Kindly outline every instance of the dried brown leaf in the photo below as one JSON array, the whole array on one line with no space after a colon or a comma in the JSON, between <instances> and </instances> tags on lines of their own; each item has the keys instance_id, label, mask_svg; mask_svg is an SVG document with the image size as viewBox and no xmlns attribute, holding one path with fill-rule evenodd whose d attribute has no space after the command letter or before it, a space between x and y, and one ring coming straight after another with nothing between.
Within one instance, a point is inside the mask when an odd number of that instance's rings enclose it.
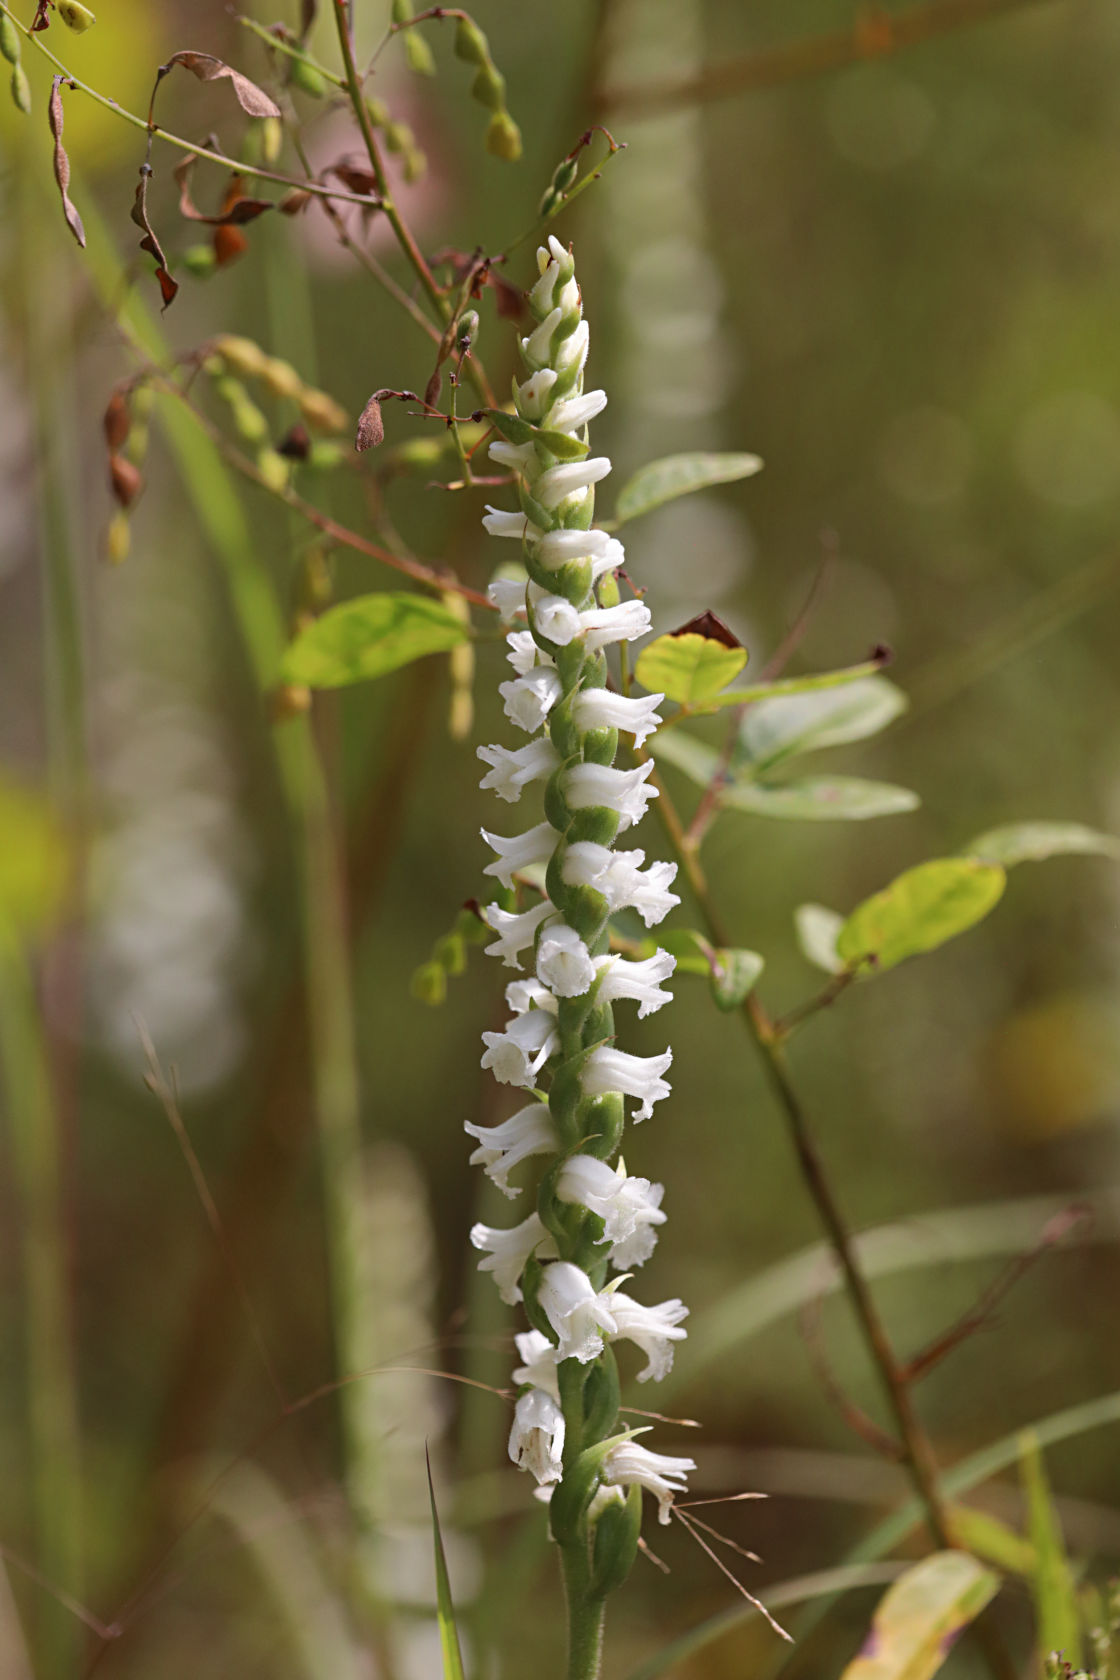
<instances>
[{"instance_id":1,"label":"dried brown leaf","mask_svg":"<svg viewBox=\"0 0 1120 1680\"><path fill-rule=\"evenodd\" d=\"M731 629L714 613L708 609L668 634L675 636L699 635L707 639L717 641L730 648L739 648L743 645Z\"/></svg>"},{"instance_id":2,"label":"dried brown leaf","mask_svg":"<svg viewBox=\"0 0 1120 1680\"><path fill-rule=\"evenodd\" d=\"M213 238L213 247L218 267L225 267L241 256L248 249L248 241L245 235L234 225L226 223L216 227Z\"/></svg>"},{"instance_id":3,"label":"dried brown leaf","mask_svg":"<svg viewBox=\"0 0 1120 1680\"><path fill-rule=\"evenodd\" d=\"M377 197L377 185L376 178L370 169L343 158L328 167L325 173L332 174L350 191L360 195Z\"/></svg>"},{"instance_id":4,"label":"dried brown leaf","mask_svg":"<svg viewBox=\"0 0 1120 1680\"><path fill-rule=\"evenodd\" d=\"M178 283L169 273L164 253L150 221L147 206L147 192L152 173L150 164L146 162L140 166L139 178L130 215L135 224L143 231L145 236L140 243L140 249L151 255L156 263L156 277L161 289L164 310L173 301L179 289Z\"/></svg>"},{"instance_id":5,"label":"dried brown leaf","mask_svg":"<svg viewBox=\"0 0 1120 1680\"><path fill-rule=\"evenodd\" d=\"M280 200L277 207L281 214L292 217L303 212L311 202L313 195L308 191L297 188L292 188Z\"/></svg>"},{"instance_id":6,"label":"dried brown leaf","mask_svg":"<svg viewBox=\"0 0 1120 1680\"><path fill-rule=\"evenodd\" d=\"M488 275L488 281L495 293L496 310L499 317L503 319L518 320L524 316L526 309L526 293L503 276L491 270Z\"/></svg>"},{"instance_id":7,"label":"dried brown leaf","mask_svg":"<svg viewBox=\"0 0 1120 1680\"><path fill-rule=\"evenodd\" d=\"M359 419L355 441L355 450L360 453L380 445L384 438L384 427L380 399L381 393L375 393L368 401L363 410Z\"/></svg>"},{"instance_id":8,"label":"dried brown leaf","mask_svg":"<svg viewBox=\"0 0 1120 1680\"><path fill-rule=\"evenodd\" d=\"M51 133L54 139L53 168L61 198L65 219L74 237L80 246L85 247L86 239L82 220L68 193L71 172L69 159L62 142L64 118L60 86L65 77L55 76L52 82L52 88L48 106L48 117Z\"/></svg>"},{"instance_id":9,"label":"dried brown leaf","mask_svg":"<svg viewBox=\"0 0 1120 1680\"><path fill-rule=\"evenodd\" d=\"M227 189L222 210L218 215L207 215L199 210L193 201L190 190L190 182L196 160L193 154L185 157L172 172L180 188L179 211L186 219L216 227L229 224L243 225L256 219L259 215L273 207L271 201L245 196L240 191L241 176L235 174L231 178L231 186L236 183L236 192Z\"/></svg>"},{"instance_id":10,"label":"dried brown leaf","mask_svg":"<svg viewBox=\"0 0 1120 1680\"><path fill-rule=\"evenodd\" d=\"M176 65L180 65L203 81L229 80L241 107L250 116L256 118L280 118L280 108L266 93L247 77L213 55L191 50L182 50L175 53L160 69L159 76L165 75Z\"/></svg>"},{"instance_id":11,"label":"dried brown leaf","mask_svg":"<svg viewBox=\"0 0 1120 1680\"><path fill-rule=\"evenodd\" d=\"M53 4L53 0L38 0L35 17L31 25L32 32L40 32L47 29L50 25L49 6Z\"/></svg>"}]
</instances>

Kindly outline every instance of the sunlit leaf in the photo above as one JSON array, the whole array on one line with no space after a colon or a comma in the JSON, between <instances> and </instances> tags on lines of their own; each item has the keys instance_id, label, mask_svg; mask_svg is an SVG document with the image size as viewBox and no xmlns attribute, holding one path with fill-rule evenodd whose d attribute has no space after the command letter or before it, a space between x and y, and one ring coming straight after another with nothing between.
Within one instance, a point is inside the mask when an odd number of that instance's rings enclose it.
<instances>
[{"instance_id":1,"label":"sunlit leaf","mask_svg":"<svg viewBox=\"0 0 1120 1680\"><path fill-rule=\"evenodd\" d=\"M69 848L63 828L49 804L40 796L8 779L0 780L0 923L25 935L47 928L57 914L65 892L69 866Z\"/></svg>"},{"instance_id":2,"label":"sunlit leaf","mask_svg":"<svg viewBox=\"0 0 1120 1680\"><path fill-rule=\"evenodd\" d=\"M684 453L649 463L638 470L622 488L615 508L614 525L618 526L652 510L675 498L716 485L746 478L758 472L763 464L758 456L746 453Z\"/></svg>"},{"instance_id":3,"label":"sunlit leaf","mask_svg":"<svg viewBox=\"0 0 1120 1680\"><path fill-rule=\"evenodd\" d=\"M849 684L761 701L746 713L740 733L741 748L757 768L766 769L794 755L834 745L850 743L879 733L907 708L908 697L885 677L872 675Z\"/></svg>"},{"instance_id":4,"label":"sunlit leaf","mask_svg":"<svg viewBox=\"0 0 1120 1680\"><path fill-rule=\"evenodd\" d=\"M841 1680L928 1680L942 1667L957 1636L977 1616L999 1589L999 1577L964 1551L948 1550L931 1554L910 1569L887 1590L873 1618L870 1632L860 1655L844 1669Z\"/></svg>"},{"instance_id":5,"label":"sunlit leaf","mask_svg":"<svg viewBox=\"0 0 1120 1680\"><path fill-rule=\"evenodd\" d=\"M1004 1572L1030 1576L1034 1573L1037 1555L1034 1546L1012 1528L987 1512L963 1505L951 1505L948 1511L952 1537L959 1545L984 1561L994 1565Z\"/></svg>"},{"instance_id":6,"label":"sunlit leaf","mask_svg":"<svg viewBox=\"0 0 1120 1680\"><path fill-rule=\"evenodd\" d=\"M746 650L740 647L728 647L724 642L693 633L660 636L644 648L636 663L635 676L650 693L661 692L669 699L681 704L702 703L720 692L742 669L747 659Z\"/></svg>"},{"instance_id":7,"label":"sunlit leaf","mask_svg":"<svg viewBox=\"0 0 1120 1680\"><path fill-rule=\"evenodd\" d=\"M464 1680L464 1672L456 1621L429 1460L427 1464L427 1473L434 1544L437 1599L437 1617L439 1629L444 1680Z\"/></svg>"},{"instance_id":8,"label":"sunlit leaf","mask_svg":"<svg viewBox=\"0 0 1120 1680\"><path fill-rule=\"evenodd\" d=\"M714 954L716 967L711 976L712 993L717 1006L724 1011L729 1011L739 1006L752 990L764 968L764 957L750 950L718 948Z\"/></svg>"},{"instance_id":9,"label":"sunlit leaf","mask_svg":"<svg viewBox=\"0 0 1120 1680\"><path fill-rule=\"evenodd\" d=\"M660 731L652 738L651 746L656 759L673 765L702 787L706 787L719 768L720 756L715 748L680 729Z\"/></svg>"},{"instance_id":10,"label":"sunlit leaf","mask_svg":"<svg viewBox=\"0 0 1120 1680\"><path fill-rule=\"evenodd\" d=\"M1056 1651L1076 1667L1081 1667L1082 1645L1075 1589L1058 1516L1054 1506L1037 1438L1029 1430L1021 1436L1020 1468L1027 1505L1028 1531L1036 1556L1033 1584L1036 1618L1036 1638L1039 1650L1044 1654Z\"/></svg>"},{"instance_id":11,"label":"sunlit leaf","mask_svg":"<svg viewBox=\"0 0 1120 1680\"><path fill-rule=\"evenodd\" d=\"M317 688L333 688L381 676L426 655L451 649L469 638L469 628L444 604L416 594L384 592L357 597L330 609L297 636L285 652L279 673L283 682Z\"/></svg>"},{"instance_id":12,"label":"sunlit leaf","mask_svg":"<svg viewBox=\"0 0 1120 1680\"><path fill-rule=\"evenodd\" d=\"M845 920L841 914L816 903L805 903L797 908L794 915L796 933L801 950L809 961L826 972L835 974L843 971L845 964L837 954L836 942Z\"/></svg>"},{"instance_id":13,"label":"sunlit leaf","mask_svg":"<svg viewBox=\"0 0 1120 1680\"><path fill-rule=\"evenodd\" d=\"M1077 823L1023 822L988 830L961 848L963 853L1008 867L1024 861L1040 861L1060 854L1096 854L1120 858L1120 839Z\"/></svg>"},{"instance_id":14,"label":"sunlit leaf","mask_svg":"<svg viewBox=\"0 0 1120 1680\"><path fill-rule=\"evenodd\" d=\"M933 949L978 923L998 902L1007 880L1003 868L974 859L951 858L927 862L903 873L888 886L862 903L847 919L837 939L837 953L849 966L872 962L879 972L890 968L909 957Z\"/></svg>"},{"instance_id":15,"label":"sunlit leaf","mask_svg":"<svg viewBox=\"0 0 1120 1680\"><path fill-rule=\"evenodd\" d=\"M778 785L766 785L744 780L733 782L720 792L721 804L756 815L780 819L822 821L834 820L857 821L909 812L917 808L920 802L916 794L900 786L851 777L803 777Z\"/></svg>"}]
</instances>

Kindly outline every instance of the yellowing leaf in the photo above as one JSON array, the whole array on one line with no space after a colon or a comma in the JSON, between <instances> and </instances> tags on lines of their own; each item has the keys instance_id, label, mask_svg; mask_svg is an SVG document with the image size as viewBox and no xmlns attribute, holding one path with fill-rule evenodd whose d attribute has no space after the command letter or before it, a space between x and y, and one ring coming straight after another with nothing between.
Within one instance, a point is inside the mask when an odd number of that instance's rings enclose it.
<instances>
[{"instance_id":1,"label":"yellowing leaf","mask_svg":"<svg viewBox=\"0 0 1120 1680\"><path fill-rule=\"evenodd\" d=\"M281 662L281 682L315 688L334 688L381 676L428 654L448 650L469 639L469 626L444 604L416 594L386 592L360 596L330 609L293 639Z\"/></svg>"},{"instance_id":2,"label":"yellowing leaf","mask_svg":"<svg viewBox=\"0 0 1120 1680\"><path fill-rule=\"evenodd\" d=\"M903 873L893 883L859 905L846 921L836 940L837 955L851 966L872 961L878 971L889 969L908 957L933 949L977 923L992 909L1002 894L1007 879L1001 866L969 858L930 861Z\"/></svg>"},{"instance_id":3,"label":"yellowing leaf","mask_svg":"<svg viewBox=\"0 0 1120 1680\"><path fill-rule=\"evenodd\" d=\"M679 704L701 704L715 695L741 671L747 660L746 650L740 647L729 647L722 641L689 632L658 637L643 650L636 663L635 676L650 693L659 692Z\"/></svg>"},{"instance_id":4,"label":"yellowing leaf","mask_svg":"<svg viewBox=\"0 0 1120 1680\"><path fill-rule=\"evenodd\" d=\"M844 1669L841 1680L929 1680L942 1667L957 1636L977 1616L998 1590L999 1577L964 1551L947 1550L931 1554L909 1570L888 1589L873 1617L871 1629L861 1654Z\"/></svg>"}]
</instances>

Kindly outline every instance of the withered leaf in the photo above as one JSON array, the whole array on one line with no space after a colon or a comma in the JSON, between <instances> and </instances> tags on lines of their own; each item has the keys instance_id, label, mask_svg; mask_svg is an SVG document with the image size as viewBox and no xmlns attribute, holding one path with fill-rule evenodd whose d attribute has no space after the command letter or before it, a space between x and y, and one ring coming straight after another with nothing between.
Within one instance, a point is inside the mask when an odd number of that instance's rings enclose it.
<instances>
[{"instance_id":1,"label":"withered leaf","mask_svg":"<svg viewBox=\"0 0 1120 1680\"><path fill-rule=\"evenodd\" d=\"M730 648L738 649L743 645L731 629L712 611L706 610L675 630L667 633L673 636L681 636L693 634L719 642Z\"/></svg>"},{"instance_id":2,"label":"withered leaf","mask_svg":"<svg viewBox=\"0 0 1120 1680\"><path fill-rule=\"evenodd\" d=\"M128 404L123 394L118 390L112 393L103 415L103 428L106 442L110 450L115 452L122 447L128 436L131 421Z\"/></svg>"},{"instance_id":3,"label":"withered leaf","mask_svg":"<svg viewBox=\"0 0 1120 1680\"><path fill-rule=\"evenodd\" d=\"M377 196L377 184L375 176L369 168L353 163L346 159L342 159L328 167L326 174L332 174L350 191L360 195Z\"/></svg>"},{"instance_id":4,"label":"withered leaf","mask_svg":"<svg viewBox=\"0 0 1120 1680\"><path fill-rule=\"evenodd\" d=\"M35 16L31 26L32 32L40 32L47 29L50 23L49 8L54 0L38 0Z\"/></svg>"},{"instance_id":5,"label":"withered leaf","mask_svg":"<svg viewBox=\"0 0 1120 1680\"><path fill-rule=\"evenodd\" d=\"M173 301L179 289L179 285L169 273L162 248L149 219L147 207L147 191L152 172L150 164L146 162L141 165L139 178L130 215L135 224L143 230L145 236L140 243L140 249L151 255L156 263L156 277L161 289L164 310Z\"/></svg>"},{"instance_id":6,"label":"withered leaf","mask_svg":"<svg viewBox=\"0 0 1120 1680\"><path fill-rule=\"evenodd\" d=\"M526 308L526 293L503 276L490 270L488 280L495 293L496 310L500 319L519 320L524 316Z\"/></svg>"},{"instance_id":7,"label":"withered leaf","mask_svg":"<svg viewBox=\"0 0 1120 1680\"><path fill-rule=\"evenodd\" d=\"M66 222L79 245L84 248L87 243L82 220L68 193L71 171L69 159L62 142L64 119L60 85L65 78L56 75L52 82L52 88L48 106L48 117L51 133L54 139L53 168L60 194Z\"/></svg>"},{"instance_id":8,"label":"withered leaf","mask_svg":"<svg viewBox=\"0 0 1120 1680\"><path fill-rule=\"evenodd\" d=\"M247 77L212 55L191 50L183 50L173 54L167 63L160 67L160 77L166 74L176 65L181 65L203 81L229 79L241 108L249 115L256 118L280 118L280 108L266 93Z\"/></svg>"},{"instance_id":9,"label":"withered leaf","mask_svg":"<svg viewBox=\"0 0 1120 1680\"><path fill-rule=\"evenodd\" d=\"M355 450L360 453L381 444L384 437L384 426L380 398L385 393L379 392L371 396L364 408L359 419L355 441Z\"/></svg>"},{"instance_id":10,"label":"withered leaf","mask_svg":"<svg viewBox=\"0 0 1120 1680\"><path fill-rule=\"evenodd\" d=\"M130 461L118 454L112 454L109 462L111 486L114 497L122 507L128 508L135 499L142 487L142 476L137 467Z\"/></svg>"},{"instance_id":11,"label":"withered leaf","mask_svg":"<svg viewBox=\"0 0 1120 1680\"><path fill-rule=\"evenodd\" d=\"M255 220L259 215L273 207L271 201L245 196L240 193L241 176L235 174L231 178L231 187L236 183L236 192L227 191L221 212L217 215L207 215L199 210L191 198L190 183L196 158L193 154L186 156L172 171L180 189L179 210L186 219L216 227L228 224L241 225Z\"/></svg>"},{"instance_id":12,"label":"withered leaf","mask_svg":"<svg viewBox=\"0 0 1120 1680\"><path fill-rule=\"evenodd\" d=\"M248 249L248 241L245 235L235 226L227 222L216 227L213 237L213 247L218 268L227 266L241 256Z\"/></svg>"},{"instance_id":13,"label":"withered leaf","mask_svg":"<svg viewBox=\"0 0 1120 1680\"><path fill-rule=\"evenodd\" d=\"M280 200L277 207L281 214L288 216L294 216L304 211L310 203L313 195L304 189L294 188L288 191Z\"/></svg>"}]
</instances>

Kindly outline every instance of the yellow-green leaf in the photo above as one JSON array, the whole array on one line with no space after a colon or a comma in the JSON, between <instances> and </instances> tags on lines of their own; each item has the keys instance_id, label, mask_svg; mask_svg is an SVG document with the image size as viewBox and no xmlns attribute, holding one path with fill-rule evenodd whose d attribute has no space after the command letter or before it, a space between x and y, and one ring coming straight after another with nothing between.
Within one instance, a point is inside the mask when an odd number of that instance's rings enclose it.
<instances>
[{"instance_id":1,"label":"yellow-green leaf","mask_svg":"<svg viewBox=\"0 0 1120 1680\"><path fill-rule=\"evenodd\" d=\"M947 1550L931 1554L908 1571L887 1590L876 1611L862 1652L845 1669L840 1680L929 1680L942 1667L957 1636L977 1616L999 1589L999 1577L964 1551Z\"/></svg>"},{"instance_id":2,"label":"yellow-green leaf","mask_svg":"<svg viewBox=\"0 0 1120 1680\"><path fill-rule=\"evenodd\" d=\"M646 464L633 475L620 492L614 515L614 525L618 526L681 496L719 484L736 481L758 473L763 463L758 456L746 453L696 453L680 454Z\"/></svg>"},{"instance_id":3,"label":"yellow-green leaf","mask_svg":"<svg viewBox=\"0 0 1120 1680\"><path fill-rule=\"evenodd\" d=\"M441 602L415 594L384 592L358 597L332 608L297 635L284 654L280 672L282 682L314 688L333 688L381 676L428 654L448 650L469 639L469 627Z\"/></svg>"},{"instance_id":4,"label":"yellow-green leaf","mask_svg":"<svg viewBox=\"0 0 1120 1680\"><path fill-rule=\"evenodd\" d=\"M1036 1640L1041 1654L1058 1652L1076 1668L1080 1668L1082 1661L1082 1644L1075 1589L1058 1516L1054 1506L1036 1435L1028 1431L1020 1437L1020 1468L1027 1502L1028 1530L1036 1555L1033 1583L1036 1617Z\"/></svg>"},{"instance_id":5,"label":"yellow-green leaf","mask_svg":"<svg viewBox=\"0 0 1120 1680\"><path fill-rule=\"evenodd\" d=\"M837 938L837 955L850 966L873 962L878 971L889 969L910 956L932 950L976 924L995 906L1003 892L1007 877L1001 866L970 858L953 858L929 861L903 873L888 886L862 903L847 919Z\"/></svg>"},{"instance_id":6,"label":"yellow-green leaf","mask_svg":"<svg viewBox=\"0 0 1120 1680\"><path fill-rule=\"evenodd\" d=\"M70 861L68 841L58 817L43 797L13 781L0 778L0 914L0 923L24 936L47 928L59 911L66 887Z\"/></svg>"},{"instance_id":7,"label":"yellow-green leaf","mask_svg":"<svg viewBox=\"0 0 1120 1680\"><path fill-rule=\"evenodd\" d=\"M666 698L683 705L700 704L718 694L742 669L747 659L746 650L693 632L658 637L643 650L636 663L635 674L639 682L651 693L662 692Z\"/></svg>"},{"instance_id":8,"label":"yellow-green leaf","mask_svg":"<svg viewBox=\"0 0 1120 1680\"><path fill-rule=\"evenodd\" d=\"M910 790L897 785L844 776L798 778L782 784L764 784L746 780L734 782L721 792L721 804L755 815L788 820L828 821L832 820L859 821L909 812L917 808L920 802L918 796Z\"/></svg>"},{"instance_id":9,"label":"yellow-green leaf","mask_svg":"<svg viewBox=\"0 0 1120 1680\"><path fill-rule=\"evenodd\" d=\"M1035 1572L1037 1554L1033 1545L1012 1528L989 1513L962 1505L950 1505L948 1513L953 1539L972 1554L1006 1572L1031 1577Z\"/></svg>"},{"instance_id":10,"label":"yellow-green leaf","mask_svg":"<svg viewBox=\"0 0 1120 1680\"><path fill-rule=\"evenodd\" d=\"M965 854L1009 867L1024 861L1040 861L1059 854L1094 854L1120 858L1120 839L1077 823L1022 822L988 830L961 849Z\"/></svg>"}]
</instances>

